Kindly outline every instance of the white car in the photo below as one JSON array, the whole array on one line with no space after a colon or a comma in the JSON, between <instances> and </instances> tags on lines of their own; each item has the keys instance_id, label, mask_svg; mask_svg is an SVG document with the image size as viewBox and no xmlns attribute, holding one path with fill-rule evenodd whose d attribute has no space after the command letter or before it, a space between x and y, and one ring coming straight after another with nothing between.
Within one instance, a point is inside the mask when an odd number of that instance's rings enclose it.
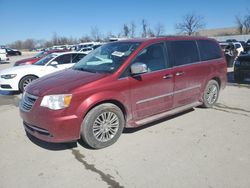
<instances>
[{"instance_id":1,"label":"white car","mask_svg":"<svg viewBox=\"0 0 250 188\"><path fill-rule=\"evenodd\" d=\"M0 62L3 61L8 61L9 59L7 54L6 49L0 49Z\"/></svg>"},{"instance_id":2,"label":"white car","mask_svg":"<svg viewBox=\"0 0 250 188\"><path fill-rule=\"evenodd\" d=\"M18 91L22 92L24 91L26 86L34 80L41 77L54 72L68 68L72 67L75 63L82 59L87 54L80 52L66 52L62 53L53 53L48 55L35 63L36 64L30 65L18 66L9 68L4 70L0 71L0 91Z\"/></svg>"},{"instance_id":3,"label":"white car","mask_svg":"<svg viewBox=\"0 0 250 188\"><path fill-rule=\"evenodd\" d=\"M239 42L233 42L233 44L235 48L238 53L237 56L239 56L243 51L244 53L244 49L241 43Z\"/></svg>"}]
</instances>

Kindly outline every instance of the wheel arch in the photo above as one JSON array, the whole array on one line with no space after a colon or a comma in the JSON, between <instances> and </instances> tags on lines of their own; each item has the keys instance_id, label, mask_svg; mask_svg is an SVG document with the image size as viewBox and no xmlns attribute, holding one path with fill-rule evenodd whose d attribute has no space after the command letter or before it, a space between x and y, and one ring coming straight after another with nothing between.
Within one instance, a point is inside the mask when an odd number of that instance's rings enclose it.
<instances>
[{"instance_id":1,"label":"wheel arch","mask_svg":"<svg viewBox=\"0 0 250 188\"><path fill-rule=\"evenodd\" d=\"M219 87L220 90L221 86L221 79L218 77L216 76L212 78L209 80L214 80L218 83Z\"/></svg>"},{"instance_id":2,"label":"wheel arch","mask_svg":"<svg viewBox=\"0 0 250 188\"><path fill-rule=\"evenodd\" d=\"M38 78L40 77L34 74L27 74L29 75L25 75L19 80L18 85L19 90L20 90L20 86L21 82L24 78L29 76L33 76L37 78Z\"/></svg>"},{"instance_id":3,"label":"wheel arch","mask_svg":"<svg viewBox=\"0 0 250 188\"><path fill-rule=\"evenodd\" d=\"M83 120L88 113L90 111L97 106L98 106L105 103L110 103L115 105L120 108L123 113L124 117L124 120L126 120L127 116L127 112L126 108L119 100L113 99L109 99L105 100L97 102L89 107L87 111L84 113L83 118Z\"/></svg>"}]
</instances>

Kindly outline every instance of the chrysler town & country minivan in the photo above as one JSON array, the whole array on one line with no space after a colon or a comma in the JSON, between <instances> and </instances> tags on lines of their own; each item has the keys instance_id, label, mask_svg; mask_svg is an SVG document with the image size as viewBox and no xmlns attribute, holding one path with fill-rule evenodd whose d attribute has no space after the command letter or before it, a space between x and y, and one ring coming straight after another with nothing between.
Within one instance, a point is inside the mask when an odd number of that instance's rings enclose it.
<instances>
[{"instance_id":1,"label":"chrysler town & country minivan","mask_svg":"<svg viewBox=\"0 0 250 188\"><path fill-rule=\"evenodd\" d=\"M97 149L106 147L116 142L125 127L133 128L197 106L212 107L217 101L220 89L226 86L226 63L225 58L216 40L200 37L160 37L162 38L136 39L126 40L106 44L98 48L86 56L71 68L44 77L35 81L28 85L20 103L20 112L25 130L30 134L42 140L50 142L66 142L75 141L81 138L91 147Z\"/></svg>"}]
</instances>

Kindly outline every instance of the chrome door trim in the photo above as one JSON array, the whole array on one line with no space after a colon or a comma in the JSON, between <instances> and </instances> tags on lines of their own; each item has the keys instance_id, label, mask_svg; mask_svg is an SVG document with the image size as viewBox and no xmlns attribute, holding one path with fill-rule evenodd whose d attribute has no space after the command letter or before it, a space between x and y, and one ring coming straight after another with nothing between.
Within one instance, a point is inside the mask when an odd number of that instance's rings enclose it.
<instances>
[{"instance_id":1,"label":"chrome door trim","mask_svg":"<svg viewBox=\"0 0 250 188\"><path fill-rule=\"evenodd\" d=\"M136 104L139 104L147 102L158 99L160 98L169 96L177 94L183 92L193 89L202 87L201 86L201 84L200 84L198 85L197 85L183 89L176 91L161 95L145 99L141 100L136 102Z\"/></svg>"}]
</instances>

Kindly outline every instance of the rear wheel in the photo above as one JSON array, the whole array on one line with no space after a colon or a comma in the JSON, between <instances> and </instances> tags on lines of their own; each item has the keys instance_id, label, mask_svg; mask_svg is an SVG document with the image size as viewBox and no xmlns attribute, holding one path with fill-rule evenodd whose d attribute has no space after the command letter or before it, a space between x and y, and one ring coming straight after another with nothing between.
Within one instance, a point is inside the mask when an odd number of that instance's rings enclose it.
<instances>
[{"instance_id":1,"label":"rear wheel","mask_svg":"<svg viewBox=\"0 0 250 188\"><path fill-rule=\"evenodd\" d=\"M207 85L204 91L203 98L203 104L202 106L206 108L210 108L217 102L219 94L219 86L218 82L214 80L210 80Z\"/></svg>"},{"instance_id":2,"label":"rear wheel","mask_svg":"<svg viewBox=\"0 0 250 188\"><path fill-rule=\"evenodd\" d=\"M33 76L24 76L26 77L22 78L19 84L19 88L21 92L24 92L26 87L34 80L38 78L39 77Z\"/></svg>"},{"instance_id":3,"label":"rear wheel","mask_svg":"<svg viewBox=\"0 0 250 188\"><path fill-rule=\"evenodd\" d=\"M81 136L84 142L92 148L96 149L100 149L109 146L113 144L117 141L121 134L123 130L125 123L124 117L123 113L120 108L113 104L109 103L105 103L95 107L91 110L88 113L84 119L81 126Z\"/></svg>"}]
</instances>

